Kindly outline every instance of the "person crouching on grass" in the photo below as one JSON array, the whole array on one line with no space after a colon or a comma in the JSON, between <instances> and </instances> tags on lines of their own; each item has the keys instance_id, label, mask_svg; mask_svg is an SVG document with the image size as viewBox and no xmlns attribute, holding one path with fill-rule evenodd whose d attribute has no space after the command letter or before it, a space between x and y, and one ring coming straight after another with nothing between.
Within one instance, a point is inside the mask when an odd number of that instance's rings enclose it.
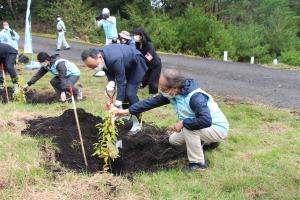
<instances>
[{"instance_id":1,"label":"person crouching on grass","mask_svg":"<svg viewBox=\"0 0 300 200\"><path fill-rule=\"evenodd\" d=\"M138 114L148 110L168 104L171 104L175 110L179 119L178 122L171 126L173 132L168 139L171 145L179 146L184 145L186 146L189 163L186 167L187 170L193 171L199 169L204 169L208 167L208 161L205 160L203 150L202 142L207 145L220 142L226 138L229 130L229 124L225 116L210 94L209 94L200 88L195 80L183 77L176 69L167 69L160 75L159 82L160 93L157 95L149 99L135 103L125 110L114 108L114 114L117 115Z\"/></svg>"},{"instance_id":2,"label":"person crouching on grass","mask_svg":"<svg viewBox=\"0 0 300 200\"><path fill-rule=\"evenodd\" d=\"M41 65L40 69L23 87L24 90L27 90L29 86L33 85L36 82L45 75L49 71L55 76L50 82L50 83L57 93L59 98L63 102L67 100L66 94L69 90L69 86L72 85L74 93L75 100L82 100L82 93L81 89L75 88L74 86L80 77L80 71L77 66L73 63L65 59L60 58L58 54L51 56L44 52L40 52L37 56L38 61Z\"/></svg>"}]
</instances>

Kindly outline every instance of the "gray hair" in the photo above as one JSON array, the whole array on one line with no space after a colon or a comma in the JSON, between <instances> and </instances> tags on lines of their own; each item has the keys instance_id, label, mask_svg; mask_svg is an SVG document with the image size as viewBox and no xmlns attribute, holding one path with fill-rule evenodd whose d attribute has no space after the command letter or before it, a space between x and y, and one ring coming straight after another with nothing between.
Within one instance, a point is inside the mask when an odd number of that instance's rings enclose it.
<instances>
[{"instance_id":1,"label":"gray hair","mask_svg":"<svg viewBox=\"0 0 300 200\"><path fill-rule=\"evenodd\" d=\"M162 72L162 76L166 79L166 88L180 88L180 89L184 87L186 82L186 79L178 70L174 69L166 69Z\"/></svg>"}]
</instances>

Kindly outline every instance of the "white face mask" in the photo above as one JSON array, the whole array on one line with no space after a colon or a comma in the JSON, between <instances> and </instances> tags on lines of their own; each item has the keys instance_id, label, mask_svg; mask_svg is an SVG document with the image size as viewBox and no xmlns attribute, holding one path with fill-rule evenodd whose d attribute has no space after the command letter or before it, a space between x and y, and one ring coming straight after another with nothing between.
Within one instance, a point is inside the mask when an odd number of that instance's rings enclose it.
<instances>
[{"instance_id":1,"label":"white face mask","mask_svg":"<svg viewBox=\"0 0 300 200\"><path fill-rule=\"evenodd\" d=\"M171 99L175 97L175 96L169 94L161 91L160 93L166 98Z\"/></svg>"},{"instance_id":2,"label":"white face mask","mask_svg":"<svg viewBox=\"0 0 300 200\"><path fill-rule=\"evenodd\" d=\"M7 30L10 28L8 27L10 26L6 25L2 27Z\"/></svg>"},{"instance_id":3,"label":"white face mask","mask_svg":"<svg viewBox=\"0 0 300 200\"><path fill-rule=\"evenodd\" d=\"M98 72L99 71L103 71L104 67L105 69L106 67L105 63L101 64L98 64L96 68L93 69Z\"/></svg>"},{"instance_id":4,"label":"white face mask","mask_svg":"<svg viewBox=\"0 0 300 200\"><path fill-rule=\"evenodd\" d=\"M142 38L141 37L140 35L134 35L134 38L135 42L140 42Z\"/></svg>"},{"instance_id":5,"label":"white face mask","mask_svg":"<svg viewBox=\"0 0 300 200\"><path fill-rule=\"evenodd\" d=\"M62 18L57 18L57 21L60 21L61 19Z\"/></svg>"}]
</instances>

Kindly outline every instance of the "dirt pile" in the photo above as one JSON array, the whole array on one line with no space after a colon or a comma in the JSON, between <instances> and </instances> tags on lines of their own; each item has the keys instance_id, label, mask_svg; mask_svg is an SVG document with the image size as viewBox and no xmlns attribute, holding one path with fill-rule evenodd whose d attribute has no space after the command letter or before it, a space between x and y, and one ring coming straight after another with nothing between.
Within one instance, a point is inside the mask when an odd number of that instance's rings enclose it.
<instances>
[{"instance_id":1,"label":"dirt pile","mask_svg":"<svg viewBox=\"0 0 300 200\"><path fill-rule=\"evenodd\" d=\"M153 171L163 168L167 168L179 158L184 157L185 153L184 149L177 149L171 146L168 142L168 136L165 130L160 129L152 125L146 124L141 133L134 136L129 136L126 134L132 125L129 121L119 127L119 137L122 139L123 147L120 151L121 157L117 159L117 161L113 163L113 171L115 172L129 173L142 170ZM66 110L61 116L48 118L40 118L28 121L28 127L22 133L30 136L47 137L52 138L53 143L58 147L55 153L55 159L61 163L66 168L77 170L85 169L80 146L79 139L76 127L73 110ZM94 151L93 144L97 141L98 137L97 135L98 131L95 125L103 120L99 117L96 117L91 114L87 113L82 109L78 109L78 114L80 123L89 166L87 171L92 172L101 171L103 163L101 159L91 156Z\"/></svg>"},{"instance_id":2,"label":"dirt pile","mask_svg":"<svg viewBox=\"0 0 300 200\"><path fill-rule=\"evenodd\" d=\"M47 104L53 103L58 101L58 98L55 92L46 91L28 90L30 91L26 92L26 99L27 103L32 104L36 104L40 103ZM5 89L1 90L0 91L0 103L7 103L7 101ZM13 101L13 88L9 87L8 88L9 100L12 101Z\"/></svg>"}]
</instances>

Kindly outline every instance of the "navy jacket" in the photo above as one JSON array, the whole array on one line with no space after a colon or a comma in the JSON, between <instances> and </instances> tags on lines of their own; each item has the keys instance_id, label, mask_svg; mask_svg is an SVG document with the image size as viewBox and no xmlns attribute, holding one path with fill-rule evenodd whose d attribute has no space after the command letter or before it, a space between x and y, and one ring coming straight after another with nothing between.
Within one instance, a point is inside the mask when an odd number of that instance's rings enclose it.
<instances>
[{"instance_id":1,"label":"navy jacket","mask_svg":"<svg viewBox=\"0 0 300 200\"><path fill-rule=\"evenodd\" d=\"M203 94L199 92L192 95L191 99L189 104L192 110L194 111L196 118L190 118L183 120L183 126L188 129L191 130L197 130L210 127L212 124L212 120L209 108L208 109L207 103L208 97ZM160 106L165 105L170 103L169 99L160 94L151 98L134 104L129 108L129 112L134 115ZM194 90L199 88L195 80L191 79L187 79L185 87L181 90L180 94L185 95L187 95Z\"/></svg>"},{"instance_id":2,"label":"navy jacket","mask_svg":"<svg viewBox=\"0 0 300 200\"><path fill-rule=\"evenodd\" d=\"M141 74L145 74L147 67L144 56L137 50L133 47L128 45L118 44L111 44L113 45L108 45L101 48L99 50L102 54L106 65L106 69L104 69L108 78L108 81L116 81L117 85L117 100L121 101L125 101L126 89L126 84L135 84L139 86L141 78Z\"/></svg>"},{"instance_id":3,"label":"navy jacket","mask_svg":"<svg viewBox=\"0 0 300 200\"><path fill-rule=\"evenodd\" d=\"M7 55L10 54L18 54L18 51L9 45L7 44L0 43L0 58L2 59L6 59Z\"/></svg>"}]
</instances>

